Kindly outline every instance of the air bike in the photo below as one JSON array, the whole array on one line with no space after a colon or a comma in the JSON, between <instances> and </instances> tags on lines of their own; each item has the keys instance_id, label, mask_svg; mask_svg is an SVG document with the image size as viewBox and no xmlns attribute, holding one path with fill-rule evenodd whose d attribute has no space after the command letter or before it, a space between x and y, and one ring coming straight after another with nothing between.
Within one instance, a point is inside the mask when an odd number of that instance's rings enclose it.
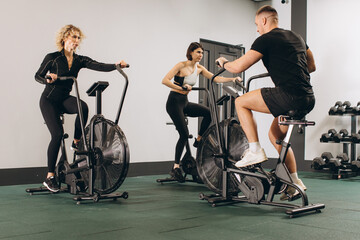
<instances>
[{"instance_id":1,"label":"air bike","mask_svg":"<svg viewBox=\"0 0 360 240\"><path fill-rule=\"evenodd\" d=\"M240 160L244 152L248 147L248 141L237 119L233 118L223 120L219 123L218 113L215 105L211 104L210 108L215 122L204 134L200 145L197 152L197 168L201 179L209 189L216 194L206 195L200 192L200 199L206 200L214 207L223 203L231 204L241 202L245 202L253 204L261 204L287 208L286 213L291 217L304 213L315 212L321 212L321 209L325 208L325 204L309 204L307 195L299 186L292 181L290 174L285 164L285 160L290 144L289 140L294 126L301 128L315 125L314 121L302 120L307 113L296 111L290 111L287 116L279 116L279 125L285 125L289 126L286 136L283 141L277 141L282 147L275 167L272 171L267 171L259 164L239 169L235 167L235 163ZM298 204L279 202L274 201L275 195L284 192L287 186L295 188L299 193L296 199L301 199L302 203ZM211 103L215 103L214 78L224 72L224 67L212 77L210 86L210 93ZM238 90L230 86L224 86L224 90L231 96L232 101L240 94ZM252 77L248 80L246 89L240 82L236 83L247 92L251 81L257 78L269 76L268 74L263 74ZM296 200L289 196L289 202Z\"/></svg>"},{"instance_id":2,"label":"air bike","mask_svg":"<svg viewBox=\"0 0 360 240\"><path fill-rule=\"evenodd\" d=\"M95 82L87 91L87 95L96 97L96 115L93 116L88 126L85 128L81 105L77 79L73 77L58 77L58 80L66 80L70 79L74 81L77 103L82 131L82 137L80 141L78 151L74 152L73 162L69 163L67 158L65 144L65 139L68 138L68 134L64 134L62 139L60 148L61 154L56 167L55 174L60 186L60 192L68 192L77 196L73 198L79 205L82 200L90 200L97 202L101 199L107 199L128 198L128 192L118 193L114 193L122 184L128 172L130 156L128 144L125 135L118 125L119 120L124 101L128 86L128 77L118 64L116 69L125 78L125 85L122 94L116 118L114 122L105 118L101 113L102 92L106 89L109 83L104 81ZM49 192L46 187L25 189L27 193Z\"/></svg>"}]
</instances>

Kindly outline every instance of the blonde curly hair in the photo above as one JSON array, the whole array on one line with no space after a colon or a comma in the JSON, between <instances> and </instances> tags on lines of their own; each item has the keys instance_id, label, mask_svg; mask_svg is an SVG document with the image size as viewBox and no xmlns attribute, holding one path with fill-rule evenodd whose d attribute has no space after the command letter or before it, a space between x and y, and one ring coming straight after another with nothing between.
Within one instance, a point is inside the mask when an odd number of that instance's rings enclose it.
<instances>
[{"instance_id":1,"label":"blonde curly hair","mask_svg":"<svg viewBox=\"0 0 360 240\"><path fill-rule=\"evenodd\" d=\"M71 24L68 24L60 29L57 34L56 37L56 45L59 51L62 51L64 47L64 41L67 37L73 33L79 33L80 37L79 44L80 44L82 40L85 36L79 28Z\"/></svg>"}]
</instances>

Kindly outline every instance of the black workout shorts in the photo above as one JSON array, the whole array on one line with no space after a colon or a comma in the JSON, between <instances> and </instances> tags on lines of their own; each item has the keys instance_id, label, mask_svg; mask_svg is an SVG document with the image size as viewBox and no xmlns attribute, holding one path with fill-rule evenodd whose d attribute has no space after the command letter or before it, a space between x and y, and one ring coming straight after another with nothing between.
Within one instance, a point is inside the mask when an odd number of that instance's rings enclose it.
<instances>
[{"instance_id":1,"label":"black workout shorts","mask_svg":"<svg viewBox=\"0 0 360 240\"><path fill-rule=\"evenodd\" d=\"M309 113L314 107L315 103L315 98L313 94L302 95L298 96L299 95L292 94L285 90L276 86L275 88L262 88L261 93L264 100L271 113L274 117L278 117L280 115L285 115L291 110L305 110Z\"/></svg>"}]
</instances>

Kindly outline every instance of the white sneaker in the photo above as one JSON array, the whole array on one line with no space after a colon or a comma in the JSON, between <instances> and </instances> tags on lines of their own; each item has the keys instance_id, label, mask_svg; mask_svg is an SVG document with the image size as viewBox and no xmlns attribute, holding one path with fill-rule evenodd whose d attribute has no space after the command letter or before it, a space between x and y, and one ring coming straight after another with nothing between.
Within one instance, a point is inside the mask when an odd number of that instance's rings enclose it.
<instances>
[{"instance_id":1,"label":"white sneaker","mask_svg":"<svg viewBox=\"0 0 360 240\"><path fill-rule=\"evenodd\" d=\"M283 201L287 200L294 197L295 196L299 194L299 192L294 188L290 186L288 186L285 191L284 191L280 197L280 200Z\"/></svg>"},{"instance_id":2,"label":"white sneaker","mask_svg":"<svg viewBox=\"0 0 360 240\"><path fill-rule=\"evenodd\" d=\"M265 153L263 148L261 148L258 152L254 153L255 152L251 152L248 148L244 153L242 159L235 164L236 167L240 168L256 164L267 161L268 160Z\"/></svg>"},{"instance_id":3,"label":"white sneaker","mask_svg":"<svg viewBox=\"0 0 360 240\"><path fill-rule=\"evenodd\" d=\"M301 179L297 179L297 181L295 183L298 185L305 191L307 190L306 186L304 185Z\"/></svg>"},{"instance_id":4,"label":"white sneaker","mask_svg":"<svg viewBox=\"0 0 360 240\"><path fill-rule=\"evenodd\" d=\"M282 201L287 200L291 198L293 198L299 194L300 194L299 191L294 188L290 186L288 186L285 191L284 191L280 197L281 202ZM303 183L301 179L296 179L298 180L294 183L298 185L299 185L302 190L305 191L307 190L306 186Z\"/></svg>"}]
</instances>

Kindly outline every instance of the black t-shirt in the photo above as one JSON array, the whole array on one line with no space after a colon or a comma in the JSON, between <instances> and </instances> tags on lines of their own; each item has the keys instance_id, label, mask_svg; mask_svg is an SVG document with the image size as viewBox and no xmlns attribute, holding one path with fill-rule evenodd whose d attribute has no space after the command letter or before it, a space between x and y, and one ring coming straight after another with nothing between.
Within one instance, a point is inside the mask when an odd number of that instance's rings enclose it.
<instances>
[{"instance_id":1,"label":"black t-shirt","mask_svg":"<svg viewBox=\"0 0 360 240\"><path fill-rule=\"evenodd\" d=\"M63 51L60 52L55 52L47 54L44 59L40 67L35 75L35 80L39 82L46 85L45 89L43 93L48 98L57 101L61 101L69 96L72 89L73 81L71 80L66 80L56 81L52 84L48 84L45 78L46 74L51 73L57 74L58 77L73 77L77 78L80 69L85 68L92 69L92 70L108 72L116 69L116 64L110 64L100 63L88 57L75 54L73 56L73 62L71 67L69 70L68 63Z\"/></svg>"},{"instance_id":2,"label":"black t-shirt","mask_svg":"<svg viewBox=\"0 0 360 240\"><path fill-rule=\"evenodd\" d=\"M307 65L306 51L308 47L305 42L301 37L301 36L291 31L278 28L276 28L256 39L250 49L260 52L263 56L262 60L270 75L275 85L293 94L302 95L313 94L312 87L310 83L310 77Z\"/></svg>"}]
</instances>

